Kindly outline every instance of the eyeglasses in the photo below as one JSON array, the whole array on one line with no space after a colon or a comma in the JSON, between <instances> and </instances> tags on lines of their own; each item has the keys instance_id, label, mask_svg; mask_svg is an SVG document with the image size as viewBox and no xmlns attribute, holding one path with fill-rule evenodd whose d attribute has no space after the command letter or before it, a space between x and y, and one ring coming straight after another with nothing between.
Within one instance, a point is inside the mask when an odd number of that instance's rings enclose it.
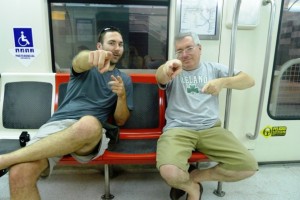
<instances>
[{"instance_id":1,"label":"eyeglasses","mask_svg":"<svg viewBox=\"0 0 300 200\"><path fill-rule=\"evenodd\" d=\"M99 32L98 41L99 42L100 42L102 37L103 37L103 34L107 32L119 32L121 34L120 28L119 30L117 27L111 26L109 27L104 28Z\"/></svg>"},{"instance_id":2,"label":"eyeglasses","mask_svg":"<svg viewBox=\"0 0 300 200\"><path fill-rule=\"evenodd\" d=\"M185 49L176 51L175 54L177 58L179 58L183 55L184 51L186 54L191 54L196 46L190 46L186 48Z\"/></svg>"}]
</instances>

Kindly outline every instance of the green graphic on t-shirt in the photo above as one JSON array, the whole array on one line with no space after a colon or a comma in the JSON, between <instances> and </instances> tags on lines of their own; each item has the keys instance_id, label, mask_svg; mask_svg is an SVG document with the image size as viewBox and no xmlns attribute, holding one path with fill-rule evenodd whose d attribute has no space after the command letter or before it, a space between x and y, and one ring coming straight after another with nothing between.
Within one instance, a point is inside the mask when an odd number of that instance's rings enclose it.
<instances>
[{"instance_id":1,"label":"green graphic on t-shirt","mask_svg":"<svg viewBox=\"0 0 300 200\"><path fill-rule=\"evenodd\" d=\"M194 85L190 85L187 89L187 92L190 93L199 93L199 88Z\"/></svg>"}]
</instances>

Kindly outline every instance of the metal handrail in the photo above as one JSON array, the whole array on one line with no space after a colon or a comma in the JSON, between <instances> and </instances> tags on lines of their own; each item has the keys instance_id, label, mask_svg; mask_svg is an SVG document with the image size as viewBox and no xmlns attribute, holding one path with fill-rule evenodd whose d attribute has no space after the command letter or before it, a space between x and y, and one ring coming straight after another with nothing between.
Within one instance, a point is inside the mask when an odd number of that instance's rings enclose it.
<instances>
[{"instance_id":1,"label":"metal handrail","mask_svg":"<svg viewBox=\"0 0 300 200\"><path fill-rule=\"evenodd\" d=\"M271 8L270 17L269 27L267 41L266 51L266 55L264 63L264 68L262 78L262 84L260 94L259 105L257 113L256 124L254 134L248 133L246 135L247 138L251 140L255 140L258 136L260 125L261 118L262 114L262 110L264 101L265 90L266 86L266 82L269 64L270 56L270 51L272 38L273 22L274 24L275 12L276 6L273 0L264 0L263 3L264 6L270 4L271 4Z\"/></svg>"},{"instance_id":2,"label":"metal handrail","mask_svg":"<svg viewBox=\"0 0 300 200\"><path fill-rule=\"evenodd\" d=\"M240 10L241 0L236 0L234 10L232 21L231 38L230 50L230 54L229 67L228 76L233 76L234 68L235 55L236 43L236 33L237 29L239 12ZM231 101L232 89L227 89L226 98L225 116L224 119L224 128L228 130L229 118L230 113ZM220 181L219 180L217 189L214 192L214 194L221 197L225 195L225 193L226 192L222 191L222 182Z\"/></svg>"},{"instance_id":3,"label":"metal handrail","mask_svg":"<svg viewBox=\"0 0 300 200\"><path fill-rule=\"evenodd\" d=\"M233 13L232 26L231 37L230 52L229 69L228 76L233 76L234 68L235 57L236 41L236 33L237 29L239 12L240 10L241 0L237 0L234 8L235 12ZM225 115L224 120L224 128L226 129L228 128L231 103L232 89L228 88L230 89L227 89L226 98Z\"/></svg>"}]
</instances>

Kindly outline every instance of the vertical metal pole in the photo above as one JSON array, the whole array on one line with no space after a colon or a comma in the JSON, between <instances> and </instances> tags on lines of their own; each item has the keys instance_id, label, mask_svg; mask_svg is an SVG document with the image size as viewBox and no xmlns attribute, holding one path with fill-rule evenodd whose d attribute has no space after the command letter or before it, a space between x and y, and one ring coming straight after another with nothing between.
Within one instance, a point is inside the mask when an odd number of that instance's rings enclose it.
<instances>
[{"instance_id":1,"label":"vertical metal pole","mask_svg":"<svg viewBox=\"0 0 300 200\"><path fill-rule=\"evenodd\" d=\"M115 197L111 194L110 193L110 187L109 172L109 166L108 164L104 164L104 168L105 184L105 194L101 196L101 199L106 200L110 200L114 198Z\"/></svg>"},{"instance_id":2,"label":"vertical metal pole","mask_svg":"<svg viewBox=\"0 0 300 200\"><path fill-rule=\"evenodd\" d=\"M236 41L236 33L237 29L239 12L240 10L241 0L236 0L233 16L232 23L231 41L230 48L230 52L229 69L228 76L233 76L234 70L235 57ZM229 119L231 104L231 95L232 91L231 89L227 89L226 98L225 116L224 121L224 128L227 129L228 129Z\"/></svg>"},{"instance_id":3,"label":"vertical metal pole","mask_svg":"<svg viewBox=\"0 0 300 200\"><path fill-rule=\"evenodd\" d=\"M236 41L236 33L237 29L239 12L240 10L241 0L236 0L234 10L232 21L231 43L230 48L230 52L229 69L228 76L233 76L234 68L235 55ZM224 128L227 129L228 129L229 119L231 104L231 99L232 91L231 89L227 89L226 98L225 114L224 121ZM225 195L225 193L226 192L222 191L222 181L221 183L219 180L217 189L214 192L214 194L221 197Z\"/></svg>"},{"instance_id":4,"label":"vertical metal pole","mask_svg":"<svg viewBox=\"0 0 300 200\"><path fill-rule=\"evenodd\" d=\"M262 78L262 84L260 94L259 105L257 113L255 131L254 129L254 134L248 133L246 135L247 138L251 140L255 140L258 136L259 131L263 105L264 103L264 99L266 84L268 70L270 57L270 51L272 39L272 34L274 21L275 15L276 6L275 3L271 0L264 0L263 3L264 6L270 4L271 4L271 8L269 26L267 40L266 50L266 54L264 64L264 68Z\"/></svg>"}]
</instances>

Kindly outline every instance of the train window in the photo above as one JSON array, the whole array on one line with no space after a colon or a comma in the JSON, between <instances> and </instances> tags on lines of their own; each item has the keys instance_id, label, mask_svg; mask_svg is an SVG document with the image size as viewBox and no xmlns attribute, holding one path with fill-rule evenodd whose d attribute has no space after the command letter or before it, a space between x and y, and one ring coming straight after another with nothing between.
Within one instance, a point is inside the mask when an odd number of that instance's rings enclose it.
<instances>
[{"instance_id":1,"label":"train window","mask_svg":"<svg viewBox=\"0 0 300 200\"><path fill-rule=\"evenodd\" d=\"M80 51L86 49L94 50L96 47L98 32L105 27L110 26L118 27L122 32L125 45L125 50L122 58L117 67L121 69L156 69L164 62L167 57L168 14L169 10L169 0L127 0L122 1L116 0L91 0L87 1L81 0L48 0L50 24L52 60L53 66L53 71L58 72L68 72L70 69L71 61L76 54Z\"/></svg>"},{"instance_id":2,"label":"train window","mask_svg":"<svg viewBox=\"0 0 300 200\"><path fill-rule=\"evenodd\" d=\"M281 10L281 17L277 41L273 72L272 87L269 100L268 111L270 115L273 119L300 119L300 34L300 25L299 21L300 15L300 1L296 0L284 0Z\"/></svg>"}]
</instances>

